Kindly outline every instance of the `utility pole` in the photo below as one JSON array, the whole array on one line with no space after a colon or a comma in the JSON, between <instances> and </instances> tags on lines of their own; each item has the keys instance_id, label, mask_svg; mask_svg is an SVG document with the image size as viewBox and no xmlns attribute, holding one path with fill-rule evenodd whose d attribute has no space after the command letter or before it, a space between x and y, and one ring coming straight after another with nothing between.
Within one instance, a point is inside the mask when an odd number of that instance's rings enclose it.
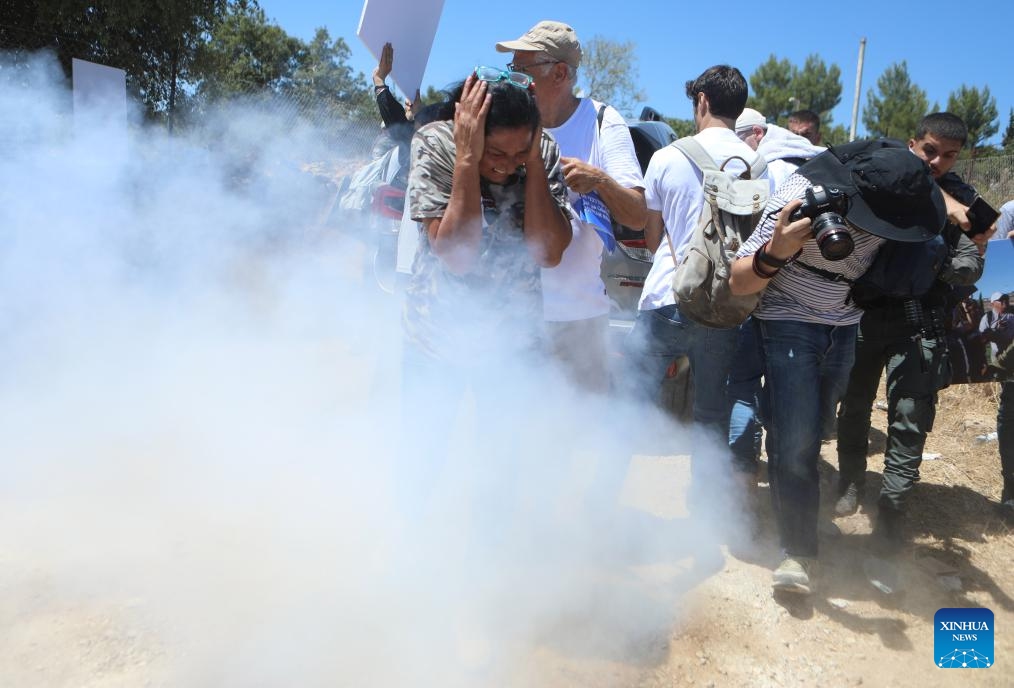
<instances>
[{"instance_id":1,"label":"utility pole","mask_svg":"<svg viewBox=\"0 0 1014 688\"><path fill-rule=\"evenodd\" d=\"M867 38L863 37L860 42L855 88L850 130L849 137L849 141L854 141L856 137L859 103L861 92L861 86L864 61L864 56Z\"/></svg>"}]
</instances>

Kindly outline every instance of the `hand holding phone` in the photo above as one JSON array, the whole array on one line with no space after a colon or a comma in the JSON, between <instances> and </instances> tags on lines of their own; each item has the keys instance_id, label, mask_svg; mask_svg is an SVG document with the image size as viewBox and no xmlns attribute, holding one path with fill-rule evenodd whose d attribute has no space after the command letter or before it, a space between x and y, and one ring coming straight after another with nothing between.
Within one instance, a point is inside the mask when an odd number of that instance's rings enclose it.
<instances>
[{"instance_id":1,"label":"hand holding phone","mask_svg":"<svg viewBox=\"0 0 1014 688\"><path fill-rule=\"evenodd\" d=\"M970 229L965 232L968 236L973 237L984 233L989 230L999 217L1000 213L986 202L981 196L977 195L971 204L970 204L966 213L970 223Z\"/></svg>"}]
</instances>

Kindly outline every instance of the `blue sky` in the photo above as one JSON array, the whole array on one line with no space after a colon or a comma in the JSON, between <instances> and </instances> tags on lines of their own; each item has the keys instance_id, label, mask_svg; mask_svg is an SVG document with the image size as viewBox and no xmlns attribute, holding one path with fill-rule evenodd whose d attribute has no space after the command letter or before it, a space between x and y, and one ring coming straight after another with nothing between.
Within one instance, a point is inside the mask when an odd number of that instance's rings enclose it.
<instances>
[{"instance_id":1,"label":"blue sky","mask_svg":"<svg viewBox=\"0 0 1014 688\"><path fill-rule=\"evenodd\" d=\"M992 0L966 0L960 3L927 0L917 3L861 0L826 4L780 0L761 2L727 1L720 6L705 2L681 3L659 0L644 0L628 5L590 0L556 0L548 11L545 3L526 0L497 4L467 0L446 0L423 84L441 87L461 78L476 64L504 64L510 57L494 51L495 42L516 38L541 19L555 19L572 24L582 40L599 35L618 41L634 41L639 73L638 84L649 104L667 116L690 118L689 102L682 93L682 84L715 63L737 65L747 77L772 54L801 66L808 54L818 53L828 65L837 64L842 72L842 101L832 113L834 123L850 125L860 38L867 38L859 113L858 134L863 136L862 109L878 77L894 62L906 60L912 81L927 92L928 100L944 109L949 93L962 85L991 87L1000 115L1000 132L991 142L998 142L1014 103L1014 44L1002 31L1014 23L1014 4ZM333 37L343 37L352 48L352 66L368 77L376 62L355 34L364 4L359 0L328 3L309 0L259 0L267 15L292 35L309 39L317 26L326 26ZM1014 290L1014 247L1006 242L993 242L982 289ZM984 31L973 27L998 27Z\"/></svg>"},{"instance_id":2,"label":"blue sky","mask_svg":"<svg viewBox=\"0 0 1014 688\"><path fill-rule=\"evenodd\" d=\"M713 64L725 62L739 67L747 77L773 53L800 66L812 52L842 69L842 101L833 112L834 122L848 125L851 115L860 38L867 38L859 124L867 92L890 64L906 59L912 80L927 92L929 101L945 108L948 94L963 83L980 87L989 84L1001 116L1001 133L1014 102L1014 41L1007 40L1002 31L975 30L970 27L1011 27L1014 5L993 0L966 0L960 3L925 0L919 3L860 0L826 4L779 0L761 2L726 1L719 6L705 2L685 3L657 0L642 0L629 6L637 11L619 10L623 3L600 3L595 0L556 0L548 11L546 3L523 0L502 4L460 0L446 0L423 84L440 87L459 79L475 64L503 64L508 58L494 51L496 41L516 38L540 19L556 19L573 25L582 40L598 34L617 41L634 41L639 71L639 87L648 95L645 102L668 116L690 118L689 102L682 93L682 84ZM260 0L266 14L293 35L309 39L316 26L326 26L333 36L341 36L352 46L354 67L368 75L376 62L355 35L363 5L361 0L328 3L309 0Z\"/></svg>"}]
</instances>

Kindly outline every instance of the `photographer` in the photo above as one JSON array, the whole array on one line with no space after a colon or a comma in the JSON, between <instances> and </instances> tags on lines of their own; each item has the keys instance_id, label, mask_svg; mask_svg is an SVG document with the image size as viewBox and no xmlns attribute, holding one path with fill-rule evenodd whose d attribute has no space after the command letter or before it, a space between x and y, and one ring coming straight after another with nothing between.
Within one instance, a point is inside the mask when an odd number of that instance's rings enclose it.
<instances>
[{"instance_id":1,"label":"photographer","mask_svg":"<svg viewBox=\"0 0 1014 688\"><path fill-rule=\"evenodd\" d=\"M771 402L770 429L773 451L769 458L772 500L785 558L773 574L773 588L807 595L813 590L817 547L821 399L844 390L854 358L857 326L863 312L848 299L851 282L867 270L884 240L924 241L938 234L945 221L944 203L925 163L904 149L878 148L851 155L828 150L800 167L770 199L763 219L739 253L729 283L734 294L764 292L753 316L760 326Z\"/></svg>"},{"instance_id":2,"label":"photographer","mask_svg":"<svg viewBox=\"0 0 1014 688\"><path fill-rule=\"evenodd\" d=\"M948 223L942 232L940 250L945 253L944 260L897 265L908 268L910 275L898 275L899 284L928 284L928 292L907 298L887 296L872 289L853 289L853 299L866 310L860 323L855 361L839 416L838 457L840 474L835 512L840 516L854 513L862 499L867 465L871 412L881 377L886 368L888 424L882 484L874 530L874 544L881 552L890 553L902 544L900 529L907 497L918 478L927 433L933 429L938 391L950 383L951 373L944 326L954 288L972 286L982 274L984 261L976 245L957 224ZM976 192L950 171L968 135L964 122L951 113L934 113L924 117L909 145L910 151L927 163L933 176L946 194L945 203L970 204Z\"/></svg>"}]
</instances>

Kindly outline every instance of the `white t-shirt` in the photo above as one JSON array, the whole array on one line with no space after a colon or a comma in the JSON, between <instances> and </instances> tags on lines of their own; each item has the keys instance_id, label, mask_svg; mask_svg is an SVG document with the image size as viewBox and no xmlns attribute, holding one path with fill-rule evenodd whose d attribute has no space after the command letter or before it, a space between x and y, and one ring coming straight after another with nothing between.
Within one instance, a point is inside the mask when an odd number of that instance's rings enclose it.
<instances>
[{"instance_id":1,"label":"white t-shirt","mask_svg":"<svg viewBox=\"0 0 1014 688\"><path fill-rule=\"evenodd\" d=\"M653 155L645 176L646 203L649 210L661 212L665 228L672 239L678 261L697 224L703 205L703 174L674 146L670 145L658 151ZM646 279L639 304L639 310L652 310L676 303L671 284L675 265L668 241L663 237L654 255L652 266ZM733 130L722 127L708 127L694 136L719 166L732 156L739 156L752 165L758 154L737 137ZM726 170L743 171L745 166L738 161L731 161Z\"/></svg>"},{"instance_id":2,"label":"white t-shirt","mask_svg":"<svg viewBox=\"0 0 1014 688\"><path fill-rule=\"evenodd\" d=\"M557 267L542 269L544 318L549 321L569 321L589 319L610 313L610 305L601 276L603 242L593 227L576 220L572 224L574 236ZM606 107L600 132L598 132L597 114L600 103L584 97L571 117L559 127L546 129L556 140L563 156L578 158L603 170L621 186L627 188L644 188L644 182L628 127L622 116L612 107ZM571 190L570 201L576 202L578 195Z\"/></svg>"}]
</instances>

